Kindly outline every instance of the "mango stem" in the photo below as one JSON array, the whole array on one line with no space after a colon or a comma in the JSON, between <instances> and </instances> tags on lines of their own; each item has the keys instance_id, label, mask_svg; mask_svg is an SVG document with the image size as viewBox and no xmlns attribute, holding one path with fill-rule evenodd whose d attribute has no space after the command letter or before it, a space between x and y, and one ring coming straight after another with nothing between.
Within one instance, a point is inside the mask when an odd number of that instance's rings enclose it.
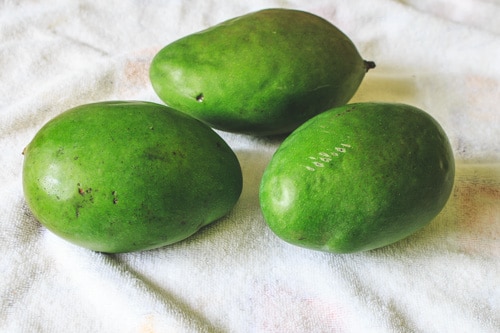
<instances>
[{"instance_id":1,"label":"mango stem","mask_svg":"<svg viewBox=\"0 0 500 333\"><path fill-rule=\"evenodd\" d=\"M371 61L362 60L364 61L365 71L367 72L371 69L375 68L376 66L375 62Z\"/></svg>"}]
</instances>

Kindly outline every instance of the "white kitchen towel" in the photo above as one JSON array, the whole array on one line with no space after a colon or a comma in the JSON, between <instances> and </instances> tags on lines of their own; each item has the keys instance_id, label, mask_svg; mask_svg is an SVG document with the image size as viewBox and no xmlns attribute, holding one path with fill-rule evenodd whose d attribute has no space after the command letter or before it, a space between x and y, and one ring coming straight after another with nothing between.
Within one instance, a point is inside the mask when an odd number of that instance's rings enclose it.
<instances>
[{"instance_id":1,"label":"white kitchen towel","mask_svg":"<svg viewBox=\"0 0 500 333\"><path fill-rule=\"evenodd\" d=\"M11 1L5 0L0 2L0 332L345 332L500 332L500 20L499 0L377 0L257 1L247 2L204 0L94 0ZM72 106L104 100L143 100L162 103L152 90L148 77L148 65L157 51L174 40L238 15L269 7L282 7L310 11L334 23L351 38L365 59L376 61L377 67L369 72L352 101L384 101L410 103L427 111L441 123L451 140L457 163L455 190L442 213L424 229L402 241L374 251L344 255L329 254L295 247L278 239L265 225L258 203L258 186L264 168L281 141L219 132L235 151L243 168L244 186L240 201L228 215L183 242L155 250L113 255L97 253L69 244L41 227L27 208L22 191L22 150L45 122Z\"/></svg>"}]
</instances>

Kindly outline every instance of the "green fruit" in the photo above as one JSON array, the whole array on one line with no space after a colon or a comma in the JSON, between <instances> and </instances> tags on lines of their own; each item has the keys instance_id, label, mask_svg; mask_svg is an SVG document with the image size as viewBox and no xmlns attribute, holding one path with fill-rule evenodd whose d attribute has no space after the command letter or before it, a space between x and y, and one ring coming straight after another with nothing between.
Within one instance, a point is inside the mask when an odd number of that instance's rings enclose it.
<instances>
[{"instance_id":1,"label":"green fruit","mask_svg":"<svg viewBox=\"0 0 500 333\"><path fill-rule=\"evenodd\" d=\"M450 195L454 181L454 158L447 136L438 123L425 112L409 105L382 103L357 103L329 110L309 120L290 135L277 150L265 171L260 185L260 202L264 217L271 230L287 242L307 248L337 253L346 253L374 249L393 243L408 236L426 225L442 210Z\"/></svg>"},{"instance_id":2,"label":"green fruit","mask_svg":"<svg viewBox=\"0 0 500 333\"><path fill-rule=\"evenodd\" d=\"M358 88L367 70L374 67L375 63L364 61L349 38L329 22L313 14L301 11L284 9L267 9L231 19L205 30L182 38L164 47L153 59L150 69L150 77L154 90L167 105L187 113L220 130L261 135L270 135L290 132L309 118L332 107L346 104Z\"/></svg>"},{"instance_id":3,"label":"green fruit","mask_svg":"<svg viewBox=\"0 0 500 333\"><path fill-rule=\"evenodd\" d=\"M150 249L180 241L193 234L202 227L225 215L238 200L242 187L242 176L239 162L231 149L212 129L195 119L165 106L146 102L124 102L118 101L83 105L69 110L54 118L42 127L24 150L23 183L25 196L28 205L39 222L64 239L92 250L111 253Z\"/></svg>"}]
</instances>

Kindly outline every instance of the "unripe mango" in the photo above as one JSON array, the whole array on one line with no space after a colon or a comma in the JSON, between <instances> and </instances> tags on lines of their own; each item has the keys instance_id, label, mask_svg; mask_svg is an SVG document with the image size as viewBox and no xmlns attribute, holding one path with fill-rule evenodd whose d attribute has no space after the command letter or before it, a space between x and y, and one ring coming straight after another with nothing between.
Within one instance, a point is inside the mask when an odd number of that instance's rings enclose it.
<instances>
[{"instance_id":1,"label":"unripe mango","mask_svg":"<svg viewBox=\"0 0 500 333\"><path fill-rule=\"evenodd\" d=\"M374 67L374 63L363 60L351 40L336 27L324 19L307 12L287 9L266 9L234 18L207 29L180 39L166 46L158 52L152 61L150 69L150 77L154 90L167 105L191 115L220 130L261 135L270 135L290 132L309 118L332 107L343 105L349 101L359 86L367 70Z\"/></svg>"},{"instance_id":2,"label":"unripe mango","mask_svg":"<svg viewBox=\"0 0 500 333\"><path fill-rule=\"evenodd\" d=\"M79 106L60 114L42 127L24 150L23 183L25 196L28 205L40 223L56 234L69 241L92 250L112 253L151 249L180 241L223 216L232 208L238 199L242 188L242 176L239 162L230 147L208 126L193 118L165 106L147 102L103 102Z\"/></svg>"},{"instance_id":3,"label":"unripe mango","mask_svg":"<svg viewBox=\"0 0 500 333\"><path fill-rule=\"evenodd\" d=\"M452 149L445 133L440 125L427 113L410 105L385 103L358 103L332 109L318 115L302 125L286 138L273 156L263 175L260 188L260 202L264 217L271 230L287 242L307 248L336 253L346 253L374 249L393 243L410 235L423 227L436 217L448 200L454 184L455 167Z\"/></svg>"}]
</instances>

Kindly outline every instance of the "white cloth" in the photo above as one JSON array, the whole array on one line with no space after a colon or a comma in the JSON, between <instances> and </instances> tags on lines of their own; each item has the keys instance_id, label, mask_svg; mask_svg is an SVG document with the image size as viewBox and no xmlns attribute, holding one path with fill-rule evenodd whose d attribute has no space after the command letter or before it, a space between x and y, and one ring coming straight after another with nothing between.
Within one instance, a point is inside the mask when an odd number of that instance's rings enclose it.
<instances>
[{"instance_id":1,"label":"white cloth","mask_svg":"<svg viewBox=\"0 0 500 333\"><path fill-rule=\"evenodd\" d=\"M237 2L209 0L113 0L109 1L73 0L8 0L0 2L0 299L0 332L433 332L498 332L500 328L500 39L500 0L371 0L265 1ZM21 187L22 150L45 122L67 109L81 104L106 100L144 100L162 103L152 90L148 77L148 64L159 49L174 40L230 18L267 7L287 7L313 12L334 23L352 39L365 59L376 61L377 68L370 71L352 101L391 101L412 104L427 111L439 121L451 139L457 162L456 187L445 209L433 222L409 238L379 250L347 255L335 255L298 248L281 241L267 228L258 205L258 185L263 171L280 141L219 132L236 152L243 167L244 187L240 200L229 215L182 242L155 250L115 255L100 254L74 246L48 232L34 219L25 203Z\"/></svg>"}]
</instances>

